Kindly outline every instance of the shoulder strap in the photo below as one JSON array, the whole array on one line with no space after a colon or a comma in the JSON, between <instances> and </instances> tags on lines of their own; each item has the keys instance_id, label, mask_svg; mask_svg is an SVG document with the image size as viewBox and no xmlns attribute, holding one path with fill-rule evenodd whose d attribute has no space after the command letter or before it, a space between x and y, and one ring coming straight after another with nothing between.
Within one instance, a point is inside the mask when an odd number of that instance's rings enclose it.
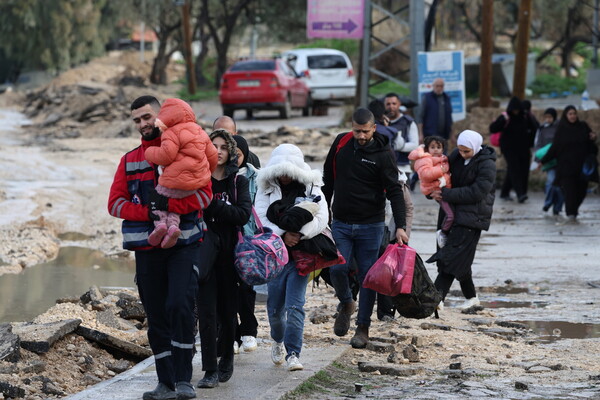
<instances>
[{"instance_id":1,"label":"shoulder strap","mask_svg":"<svg viewBox=\"0 0 600 400\"><path fill-rule=\"evenodd\" d=\"M349 132L343 136L337 144L333 160L333 174L335 180L336 174L336 157L339 150L347 144L353 136L353 132Z\"/></svg>"}]
</instances>

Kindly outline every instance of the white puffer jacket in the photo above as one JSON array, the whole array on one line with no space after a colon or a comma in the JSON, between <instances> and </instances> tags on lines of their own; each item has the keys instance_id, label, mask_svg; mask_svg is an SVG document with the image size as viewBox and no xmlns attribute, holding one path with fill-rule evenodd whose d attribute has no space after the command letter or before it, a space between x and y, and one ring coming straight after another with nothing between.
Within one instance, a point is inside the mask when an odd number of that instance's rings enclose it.
<instances>
[{"instance_id":1,"label":"white puffer jacket","mask_svg":"<svg viewBox=\"0 0 600 400\"><path fill-rule=\"evenodd\" d=\"M322 196L318 203L319 209L313 220L304 225L299 232L303 235L302 239L309 239L321 233L327 226L329 214L325 197L320 189L323 184L321 170L311 170L310 166L304 162L303 152L297 146L290 144L282 144L274 149L266 166L258 171L257 181L258 185L258 190L255 200L255 208L262 225L272 229L275 234L282 236L285 232L267 219L267 209L272 203L282 198L282 192L278 181L278 177L287 176L305 185L307 196L314 195Z\"/></svg>"}]
</instances>

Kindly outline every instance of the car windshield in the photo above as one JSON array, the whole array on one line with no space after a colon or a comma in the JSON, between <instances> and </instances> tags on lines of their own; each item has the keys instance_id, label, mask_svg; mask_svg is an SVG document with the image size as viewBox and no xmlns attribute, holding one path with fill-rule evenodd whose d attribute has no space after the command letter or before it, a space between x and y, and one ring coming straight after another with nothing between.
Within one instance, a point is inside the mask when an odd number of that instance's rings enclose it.
<instances>
[{"instance_id":1,"label":"car windshield","mask_svg":"<svg viewBox=\"0 0 600 400\"><path fill-rule=\"evenodd\" d=\"M267 70L275 70L275 60L266 60L264 61L253 61L243 62L235 64L231 67L231 71L244 71Z\"/></svg>"},{"instance_id":2,"label":"car windshield","mask_svg":"<svg viewBox=\"0 0 600 400\"><path fill-rule=\"evenodd\" d=\"M347 68L346 62L343 56L339 55L318 55L314 56L308 56L308 69L328 69L343 68Z\"/></svg>"}]
</instances>

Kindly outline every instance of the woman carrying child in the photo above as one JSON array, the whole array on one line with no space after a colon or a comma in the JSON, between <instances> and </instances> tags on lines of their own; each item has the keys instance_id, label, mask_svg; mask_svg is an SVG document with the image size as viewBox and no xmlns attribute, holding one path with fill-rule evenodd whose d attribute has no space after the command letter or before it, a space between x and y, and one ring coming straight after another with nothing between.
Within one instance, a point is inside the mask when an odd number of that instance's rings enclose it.
<instances>
[{"instance_id":1,"label":"woman carrying child","mask_svg":"<svg viewBox=\"0 0 600 400\"><path fill-rule=\"evenodd\" d=\"M460 308L469 308L479 304L472 277L472 265L475 255L476 249L482 230L489 230L495 196L494 191L494 186L496 175L496 155L494 149L489 146L482 146L483 139L479 133L471 130L465 130L457 138L457 148L450 155L448 159L452 176L452 188L444 187L431 193L431 197L438 201L445 201L454 207L454 221L447 237L446 245L435 253L427 262L437 262L438 274L434 284L445 299L455 278L459 281L463 294L467 300ZM438 220L439 227L444 219L444 212L441 208Z\"/></svg>"},{"instance_id":2,"label":"woman carrying child","mask_svg":"<svg viewBox=\"0 0 600 400\"><path fill-rule=\"evenodd\" d=\"M305 163L302 151L292 144L281 144L273 150L267 166L258 171L258 191L255 202L257 214L263 225L272 229L274 233L281 236L288 249L295 247L302 241L308 240L322 233L327 226L329 215L325 198L321 191L322 181L321 171L311 169L309 165ZM272 360L277 366L286 361L288 371L302 370L303 367L299 360L302 346L305 314L304 309L306 287L310 276L301 276L296 268L294 260L291 256L281 275L268 283L267 309L271 331L271 336L274 341L271 351Z\"/></svg>"},{"instance_id":3,"label":"woman carrying child","mask_svg":"<svg viewBox=\"0 0 600 400\"><path fill-rule=\"evenodd\" d=\"M424 144L420 146L409 154L409 159L415 161L414 168L418 175L420 182L420 188L422 193L428 197L435 191L445 187L451 188L448 159L445 154L447 142L444 138L437 136L429 136L424 138ZM454 211L448 202L440 199L439 203L445 215L444 219L441 225L441 229L437 231L437 241L438 247L443 248L446 243L447 237L454 219Z\"/></svg>"}]
</instances>

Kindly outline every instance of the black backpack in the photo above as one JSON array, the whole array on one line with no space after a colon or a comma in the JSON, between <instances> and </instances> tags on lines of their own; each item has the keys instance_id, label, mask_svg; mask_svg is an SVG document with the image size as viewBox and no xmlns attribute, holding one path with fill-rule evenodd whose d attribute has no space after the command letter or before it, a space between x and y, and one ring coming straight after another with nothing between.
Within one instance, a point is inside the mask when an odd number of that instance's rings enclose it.
<instances>
[{"instance_id":1,"label":"black backpack","mask_svg":"<svg viewBox=\"0 0 600 400\"><path fill-rule=\"evenodd\" d=\"M392 300L397 312L402 316L406 318L422 319L430 316L435 313L437 319L437 306L442 300L442 295L435 287L433 282L429 276L421 257L417 254L415 260L414 272L412 286L412 290L410 294L400 294L392 298Z\"/></svg>"}]
</instances>

